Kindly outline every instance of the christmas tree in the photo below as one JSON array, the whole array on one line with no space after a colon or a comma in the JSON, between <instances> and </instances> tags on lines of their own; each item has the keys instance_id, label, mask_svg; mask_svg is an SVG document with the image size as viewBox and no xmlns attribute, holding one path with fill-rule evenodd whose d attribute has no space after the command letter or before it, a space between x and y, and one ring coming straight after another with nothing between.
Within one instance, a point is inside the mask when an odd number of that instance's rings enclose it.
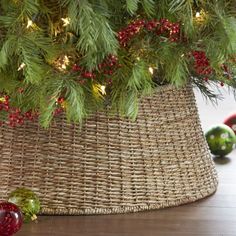
<instances>
[{"instance_id":1,"label":"christmas tree","mask_svg":"<svg viewBox=\"0 0 236 236\"><path fill-rule=\"evenodd\" d=\"M142 96L151 94L159 86L170 84L178 88L190 82L198 86L204 94L213 99L215 95L210 89L209 85L236 87L235 73L236 69L236 4L235 0L137 0L0 0L0 120L13 126L23 123L25 119L30 119L38 118L42 126L47 127L55 115L61 112L65 113L69 121L81 123L84 118L95 111L109 107L110 111L118 111L122 115L135 119L138 112L138 100Z\"/></svg>"}]
</instances>

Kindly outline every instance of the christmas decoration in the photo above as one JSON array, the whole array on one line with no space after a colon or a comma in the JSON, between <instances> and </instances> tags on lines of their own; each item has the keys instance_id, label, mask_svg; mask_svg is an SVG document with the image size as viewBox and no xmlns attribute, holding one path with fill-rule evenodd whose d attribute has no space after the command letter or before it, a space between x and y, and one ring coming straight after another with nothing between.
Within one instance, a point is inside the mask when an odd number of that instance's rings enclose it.
<instances>
[{"instance_id":1,"label":"christmas decoration","mask_svg":"<svg viewBox=\"0 0 236 236\"><path fill-rule=\"evenodd\" d=\"M0 235L3 236L11 236L20 230L21 226L22 226L23 217L21 212L17 206L15 204L7 202L0 202Z\"/></svg>"},{"instance_id":2,"label":"christmas decoration","mask_svg":"<svg viewBox=\"0 0 236 236\"><path fill-rule=\"evenodd\" d=\"M210 66L210 62L208 58L206 56L205 52L201 51L194 51L193 54L195 61L194 67L196 71L199 75L209 75L213 73L213 71L211 67Z\"/></svg>"},{"instance_id":3,"label":"christmas decoration","mask_svg":"<svg viewBox=\"0 0 236 236\"><path fill-rule=\"evenodd\" d=\"M236 135L236 113L232 114L224 120L224 124L230 127L235 133Z\"/></svg>"},{"instance_id":4,"label":"christmas decoration","mask_svg":"<svg viewBox=\"0 0 236 236\"><path fill-rule=\"evenodd\" d=\"M236 23L235 4L234 0L210 1L179 1L135 0L115 1L64 0L32 1L0 0L0 99L0 124L13 126L22 125L28 120L37 119L43 127L48 127L54 116L64 112L70 122L81 122L90 114L109 105L112 111L117 111L122 115L135 119L137 115L139 96L151 95L156 86L170 84L177 87L183 86L190 82L198 86L202 93L210 98L215 98L216 94L208 87L215 84L220 88L226 85L235 90L236 83L234 79L236 72ZM58 103L58 98L64 98L64 104Z\"/></svg>"},{"instance_id":5,"label":"christmas decoration","mask_svg":"<svg viewBox=\"0 0 236 236\"><path fill-rule=\"evenodd\" d=\"M233 149L236 142L236 137L232 129L227 126L223 124L220 124L209 129L206 133L206 139L208 143L211 153L216 156L225 156L231 152L232 152Z\"/></svg>"},{"instance_id":6,"label":"christmas decoration","mask_svg":"<svg viewBox=\"0 0 236 236\"><path fill-rule=\"evenodd\" d=\"M138 20L131 23L124 29L119 32L118 34L118 38L121 45L121 46L126 47L128 43L131 39L135 37L135 35L141 33L141 30L145 29L153 33L158 37L163 34L164 35L172 42L174 42L178 40L180 36L180 27L179 23L173 23L171 22L167 19L162 19L158 21L154 19L150 21L145 21L145 19L141 19L143 20Z\"/></svg>"},{"instance_id":7,"label":"christmas decoration","mask_svg":"<svg viewBox=\"0 0 236 236\"><path fill-rule=\"evenodd\" d=\"M39 199L36 194L32 191L28 189L24 188L19 188L14 191L10 193L8 201L13 203L17 205L21 210L24 215L24 220L27 222L31 220L33 221L37 219L37 216L35 216L39 213L40 209L40 203Z\"/></svg>"}]
</instances>

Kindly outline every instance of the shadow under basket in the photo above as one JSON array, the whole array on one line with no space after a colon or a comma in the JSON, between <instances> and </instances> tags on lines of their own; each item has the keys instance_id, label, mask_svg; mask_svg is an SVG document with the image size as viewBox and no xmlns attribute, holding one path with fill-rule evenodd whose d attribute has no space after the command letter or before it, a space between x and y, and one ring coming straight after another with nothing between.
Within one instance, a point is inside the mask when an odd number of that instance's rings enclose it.
<instances>
[{"instance_id":1,"label":"shadow under basket","mask_svg":"<svg viewBox=\"0 0 236 236\"><path fill-rule=\"evenodd\" d=\"M42 203L41 213L54 215L107 214L133 212L175 206L192 202L210 195L216 191L217 185L217 174L206 142L201 128L192 87L190 85L178 90L170 86L166 86L159 89L152 96L141 99L138 118L135 122L115 116L111 117L104 113L97 113L85 121L82 129L77 125L67 123L64 117L57 117L48 131L40 128L37 122L29 122L22 126L15 128L11 128L6 126L0 127L0 199L6 199L10 191L23 186L29 188L37 193Z\"/></svg>"}]
</instances>

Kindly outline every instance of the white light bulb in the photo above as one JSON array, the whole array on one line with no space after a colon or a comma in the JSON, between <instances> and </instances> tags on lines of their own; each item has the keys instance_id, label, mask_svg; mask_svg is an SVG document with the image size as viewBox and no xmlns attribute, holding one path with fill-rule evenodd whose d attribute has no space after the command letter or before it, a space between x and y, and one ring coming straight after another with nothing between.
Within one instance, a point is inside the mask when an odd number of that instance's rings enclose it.
<instances>
[{"instance_id":1,"label":"white light bulb","mask_svg":"<svg viewBox=\"0 0 236 236\"><path fill-rule=\"evenodd\" d=\"M69 60L68 56L65 56L64 59L64 64L67 65L69 64Z\"/></svg>"},{"instance_id":2,"label":"white light bulb","mask_svg":"<svg viewBox=\"0 0 236 236\"><path fill-rule=\"evenodd\" d=\"M101 86L101 91L103 95L106 95L106 86L102 85Z\"/></svg>"},{"instance_id":3,"label":"white light bulb","mask_svg":"<svg viewBox=\"0 0 236 236\"><path fill-rule=\"evenodd\" d=\"M64 64L63 63L61 67L64 71L66 69L66 65Z\"/></svg>"},{"instance_id":4,"label":"white light bulb","mask_svg":"<svg viewBox=\"0 0 236 236\"><path fill-rule=\"evenodd\" d=\"M63 63L61 65L61 69L65 70L69 64L70 62L68 56L64 56Z\"/></svg>"},{"instance_id":5,"label":"white light bulb","mask_svg":"<svg viewBox=\"0 0 236 236\"><path fill-rule=\"evenodd\" d=\"M65 27L70 24L70 18L66 17L67 18L61 18L61 19L63 22L63 26Z\"/></svg>"},{"instance_id":6,"label":"white light bulb","mask_svg":"<svg viewBox=\"0 0 236 236\"><path fill-rule=\"evenodd\" d=\"M26 65L27 64L23 63L19 66L18 71L19 71L23 69Z\"/></svg>"},{"instance_id":7,"label":"white light bulb","mask_svg":"<svg viewBox=\"0 0 236 236\"><path fill-rule=\"evenodd\" d=\"M154 69L151 67L149 67L149 71L153 76L154 72Z\"/></svg>"},{"instance_id":8,"label":"white light bulb","mask_svg":"<svg viewBox=\"0 0 236 236\"><path fill-rule=\"evenodd\" d=\"M33 25L33 21L29 19L28 18L27 28L29 28Z\"/></svg>"},{"instance_id":9,"label":"white light bulb","mask_svg":"<svg viewBox=\"0 0 236 236\"><path fill-rule=\"evenodd\" d=\"M200 12L196 12L196 18L199 18L201 16Z\"/></svg>"}]
</instances>

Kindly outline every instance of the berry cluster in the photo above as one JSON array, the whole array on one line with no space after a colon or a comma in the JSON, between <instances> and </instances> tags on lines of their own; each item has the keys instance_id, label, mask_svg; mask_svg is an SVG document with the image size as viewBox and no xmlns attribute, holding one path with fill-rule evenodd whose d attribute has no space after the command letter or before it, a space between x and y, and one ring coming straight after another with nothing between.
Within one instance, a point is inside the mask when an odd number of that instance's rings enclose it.
<instances>
[{"instance_id":1,"label":"berry cluster","mask_svg":"<svg viewBox=\"0 0 236 236\"><path fill-rule=\"evenodd\" d=\"M66 107L66 102L64 97L59 97L56 102L56 104L59 106L55 109L54 114L54 116L60 115L65 109Z\"/></svg>"},{"instance_id":2,"label":"berry cluster","mask_svg":"<svg viewBox=\"0 0 236 236\"><path fill-rule=\"evenodd\" d=\"M207 76L211 75L213 72L212 68L210 66L210 62L208 58L206 56L205 52L201 51L193 51L192 54L194 58L194 68L197 74Z\"/></svg>"},{"instance_id":3,"label":"berry cluster","mask_svg":"<svg viewBox=\"0 0 236 236\"><path fill-rule=\"evenodd\" d=\"M2 95L0 99L0 112L5 112L7 115L7 120L4 122L2 121L1 120L0 125L4 125L4 124L14 127L18 125L23 125L26 120L32 121L37 119L39 115L39 113L35 111L36 112L32 111L22 112L20 109L11 107L10 104L10 97L6 95ZM60 114L63 112L64 108L63 103L65 102L64 99L65 98L59 98L57 102L59 108L55 109L54 114L55 116Z\"/></svg>"},{"instance_id":4,"label":"berry cluster","mask_svg":"<svg viewBox=\"0 0 236 236\"><path fill-rule=\"evenodd\" d=\"M81 77L86 78L86 79L91 78L89 79L95 78L95 73L91 72L85 70L85 68L79 65L75 64L74 64L72 68L72 72L79 72Z\"/></svg>"},{"instance_id":5,"label":"berry cluster","mask_svg":"<svg viewBox=\"0 0 236 236\"><path fill-rule=\"evenodd\" d=\"M118 39L120 43L121 46L126 47L129 41L140 32L141 29L143 29L146 23L145 24L145 20L136 20L131 23L125 28L118 32Z\"/></svg>"},{"instance_id":6,"label":"berry cluster","mask_svg":"<svg viewBox=\"0 0 236 236\"><path fill-rule=\"evenodd\" d=\"M7 114L8 119L5 123L13 127L14 127L17 125L21 125L23 124L25 120L34 120L39 115L35 112L29 111L24 113L19 110L21 109L10 107L10 97L5 95L1 97L0 102L0 111L6 112ZM5 122L1 122L0 125L3 125L4 123Z\"/></svg>"},{"instance_id":7,"label":"berry cluster","mask_svg":"<svg viewBox=\"0 0 236 236\"><path fill-rule=\"evenodd\" d=\"M110 83L111 79L109 77L113 75L115 71L119 66L117 57L113 55L109 55L103 62L98 65L98 69L90 72L91 71L86 71L86 69L78 64L74 64L71 70L72 70L72 73L78 73L80 80L80 83L84 83L85 81L84 79L90 79L107 78L109 83ZM81 78L83 78L82 81Z\"/></svg>"},{"instance_id":8,"label":"berry cluster","mask_svg":"<svg viewBox=\"0 0 236 236\"><path fill-rule=\"evenodd\" d=\"M121 46L126 47L130 40L135 36L142 30L146 29L148 32L152 32L158 36L164 36L168 38L171 42L175 42L179 40L180 38L180 24L178 23L173 23L171 22L167 19L162 19L159 21L155 19L148 21L142 19L140 20L136 20L131 23L125 28L119 32L118 33L118 38Z\"/></svg>"},{"instance_id":9,"label":"berry cluster","mask_svg":"<svg viewBox=\"0 0 236 236\"><path fill-rule=\"evenodd\" d=\"M194 68L197 74L200 75L205 76L204 79L207 82L209 80L208 76L211 76L214 72L214 71L210 66L210 62L205 53L206 52L200 51L193 51L192 54L194 58ZM227 66L223 64L221 67L224 72L223 72L227 77L227 79L230 79L230 74ZM224 85L224 82L221 81L220 84L223 88Z\"/></svg>"}]
</instances>

